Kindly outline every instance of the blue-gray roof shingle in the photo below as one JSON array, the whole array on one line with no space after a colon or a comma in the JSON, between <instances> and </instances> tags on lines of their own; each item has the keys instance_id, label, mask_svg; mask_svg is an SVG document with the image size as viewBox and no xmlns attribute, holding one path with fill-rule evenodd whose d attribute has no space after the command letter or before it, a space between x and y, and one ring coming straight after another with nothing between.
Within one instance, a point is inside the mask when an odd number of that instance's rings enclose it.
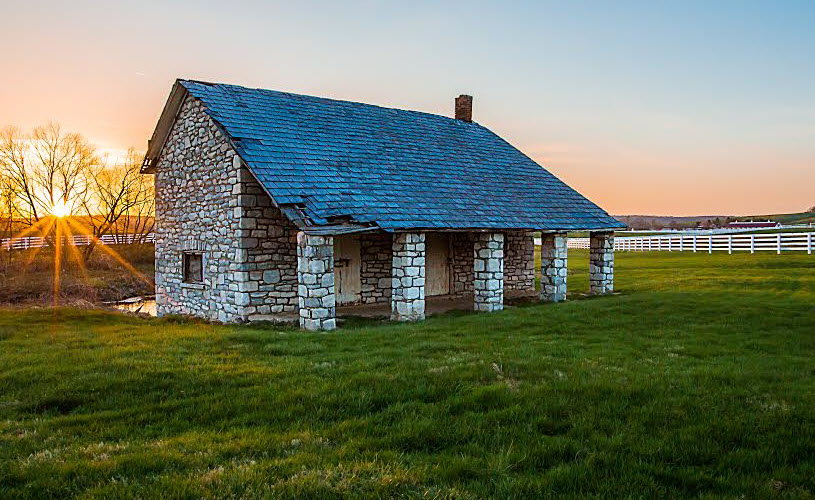
<instances>
[{"instance_id":1,"label":"blue-gray roof shingle","mask_svg":"<svg viewBox=\"0 0 815 500\"><path fill-rule=\"evenodd\" d=\"M328 224L332 218L339 217L365 224L374 224L388 231L415 229L514 229L561 230L614 229L623 225L488 129L480 125L431 114L239 86L179 80L186 90L204 103L207 113L228 135L242 159L278 205L299 204L314 225Z\"/></svg>"}]
</instances>

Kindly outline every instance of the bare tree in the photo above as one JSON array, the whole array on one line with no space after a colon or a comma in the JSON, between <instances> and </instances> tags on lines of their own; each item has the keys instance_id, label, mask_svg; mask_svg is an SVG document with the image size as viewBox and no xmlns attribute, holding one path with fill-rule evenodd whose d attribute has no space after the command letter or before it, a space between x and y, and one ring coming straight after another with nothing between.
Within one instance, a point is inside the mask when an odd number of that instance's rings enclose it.
<instances>
[{"instance_id":1,"label":"bare tree","mask_svg":"<svg viewBox=\"0 0 815 500\"><path fill-rule=\"evenodd\" d=\"M100 162L94 149L82 135L72 133L64 134L58 125L52 123L35 129L31 135L26 135L14 127L8 127L0 131L0 171L10 180L16 200L15 206L19 219L30 226L37 223L45 214L49 214L59 202L72 209L76 208L80 195L86 188L87 172Z\"/></svg>"},{"instance_id":2,"label":"bare tree","mask_svg":"<svg viewBox=\"0 0 815 500\"><path fill-rule=\"evenodd\" d=\"M59 125L52 123L38 127L33 132L31 144L34 157L33 176L38 186L43 192L43 200L47 205L46 209L50 209L59 201L70 207L75 204L75 198L86 187L83 182L87 177L86 173L99 162L95 150L85 139L82 135L74 133L63 134Z\"/></svg>"},{"instance_id":3,"label":"bare tree","mask_svg":"<svg viewBox=\"0 0 815 500\"><path fill-rule=\"evenodd\" d=\"M35 181L31 178L30 165L30 146L27 139L17 127L6 127L0 131L0 173L4 178L14 199L14 212L11 217L17 216L20 220L32 225L40 220L39 205L35 191Z\"/></svg>"},{"instance_id":4,"label":"bare tree","mask_svg":"<svg viewBox=\"0 0 815 500\"><path fill-rule=\"evenodd\" d=\"M80 199L80 203L85 213L94 239L82 250L85 260L89 257L101 237L108 234L120 235L132 231L152 231L153 185L140 172L142 155L131 149L121 163L113 166L97 166L87 170L86 188Z\"/></svg>"},{"instance_id":5,"label":"bare tree","mask_svg":"<svg viewBox=\"0 0 815 500\"><path fill-rule=\"evenodd\" d=\"M2 228L0 231L0 242L4 238L9 238L8 248L0 244L0 256L5 249L6 254L4 259L0 259L4 262L6 270L11 266L11 240L14 224L15 211L14 207L15 199L15 194L12 187L11 180L0 171L0 223L2 223Z\"/></svg>"}]
</instances>

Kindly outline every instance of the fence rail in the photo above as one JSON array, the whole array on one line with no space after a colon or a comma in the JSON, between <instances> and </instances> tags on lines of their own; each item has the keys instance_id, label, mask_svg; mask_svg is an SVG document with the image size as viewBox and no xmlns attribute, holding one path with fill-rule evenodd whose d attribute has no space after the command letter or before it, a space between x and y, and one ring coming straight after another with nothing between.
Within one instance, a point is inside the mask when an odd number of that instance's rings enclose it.
<instances>
[{"instance_id":1,"label":"fence rail","mask_svg":"<svg viewBox=\"0 0 815 500\"><path fill-rule=\"evenodd\" d=\"M774 251L779 254L786 251L804 251L811 255L815 244L815 232L801 233L690 235L673 234L637 237L633 236L614 237L614 251L657 251L680 252L704 252L725 251L729 253L740 252ZM32 237L8 238L0 240L0 248L7 250L29 249L53 245L53 238ZM106 235L99 238L100 244L130 244L140 242L154 242L154 232L146 235L138 234ZM76 235L63 238L64 244L78 246L89 245L94 238L87 235ZM585 237L568 238L568 248L579 249L589 249L590 239ZM540 245L540 239L536 238L535 244Z\"/></svg>"},{"instance_id":2,"label":"fence rail","mask_svg":"<svg viewBox=\"0 0 815 500\"><path fill-rule=\"evenodd\" d=\"M0 248L7 250L18 250L51 246L54 244L54 237L35 237L25 237L7 238L0 240ZM121 234L117 235L111 234L104 235L98 239L99 244L109 245L116 244L130 244L142 242L154 242L154 234L150 233L146 235L140 234ZM69 237L67 236L62 238L63 244L78 246L90 245L94 238L88 235L74 235Z\"/></svg>"},{"instance_id":3,"label":"fence rail","mask_svg":"<svg viewBox=\"0 0 815 500\"><path fill-rule=\"evenodd\" d=\"M680 252L726 252L730 254L734 252L741 252L774 251L779 254L786 251L804 251L811 255L815 244L815 233L797 233L749 234L699 235L678 235L678 234L636 237L614 237L614 247L616 251L657 251ZM568 238L568 248L583 249L589 249L590 238Z\"/></svg>"}]
</instances>

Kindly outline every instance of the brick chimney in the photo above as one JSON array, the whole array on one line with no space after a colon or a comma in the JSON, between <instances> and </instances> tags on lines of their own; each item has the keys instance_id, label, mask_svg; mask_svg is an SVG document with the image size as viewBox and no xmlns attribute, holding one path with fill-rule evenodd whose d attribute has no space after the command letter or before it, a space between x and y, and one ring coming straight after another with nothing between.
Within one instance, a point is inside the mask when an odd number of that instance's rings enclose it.
<instances>
[{"instance_id":1,"label":"brick chimney","mask_svg":"<svg viewBox=\"0 0 815 500\"><path fill-rule=\"evenodd\" d=\"M455 98L455 119L467 122L472 122L472 96L462 94L459 97Z\"/></svg>"}]
</instances>

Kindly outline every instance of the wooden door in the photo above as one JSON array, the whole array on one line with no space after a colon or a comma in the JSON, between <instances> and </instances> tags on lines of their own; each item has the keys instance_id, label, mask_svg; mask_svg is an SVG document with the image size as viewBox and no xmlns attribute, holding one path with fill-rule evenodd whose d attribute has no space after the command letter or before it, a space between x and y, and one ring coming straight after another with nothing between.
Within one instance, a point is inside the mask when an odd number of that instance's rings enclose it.
<instances>
[{"instance_id":1,"label":"wooden door","mask_svg":"<svg viewBox=\"0 0 815 500\"><path fill-rule=\"evenodd\" d=\"M450 243L449 234L445 233L426 233L426 287L425 296L445 295L450 293L450 272L449 251Z\"/></svg>"},{"instance_id":2,"label":"wooden door","mask_svg":"<svg viewBox=\"0 0 815 500\"><path fill-rule=\"evenodd\" d=\"M358 236L352 235L342 235L334 237L335 292L337 304L350 304L360 302L361 285L360 266L361 262L360 255L360 242Z\"/></svg>"}]
</instances>

